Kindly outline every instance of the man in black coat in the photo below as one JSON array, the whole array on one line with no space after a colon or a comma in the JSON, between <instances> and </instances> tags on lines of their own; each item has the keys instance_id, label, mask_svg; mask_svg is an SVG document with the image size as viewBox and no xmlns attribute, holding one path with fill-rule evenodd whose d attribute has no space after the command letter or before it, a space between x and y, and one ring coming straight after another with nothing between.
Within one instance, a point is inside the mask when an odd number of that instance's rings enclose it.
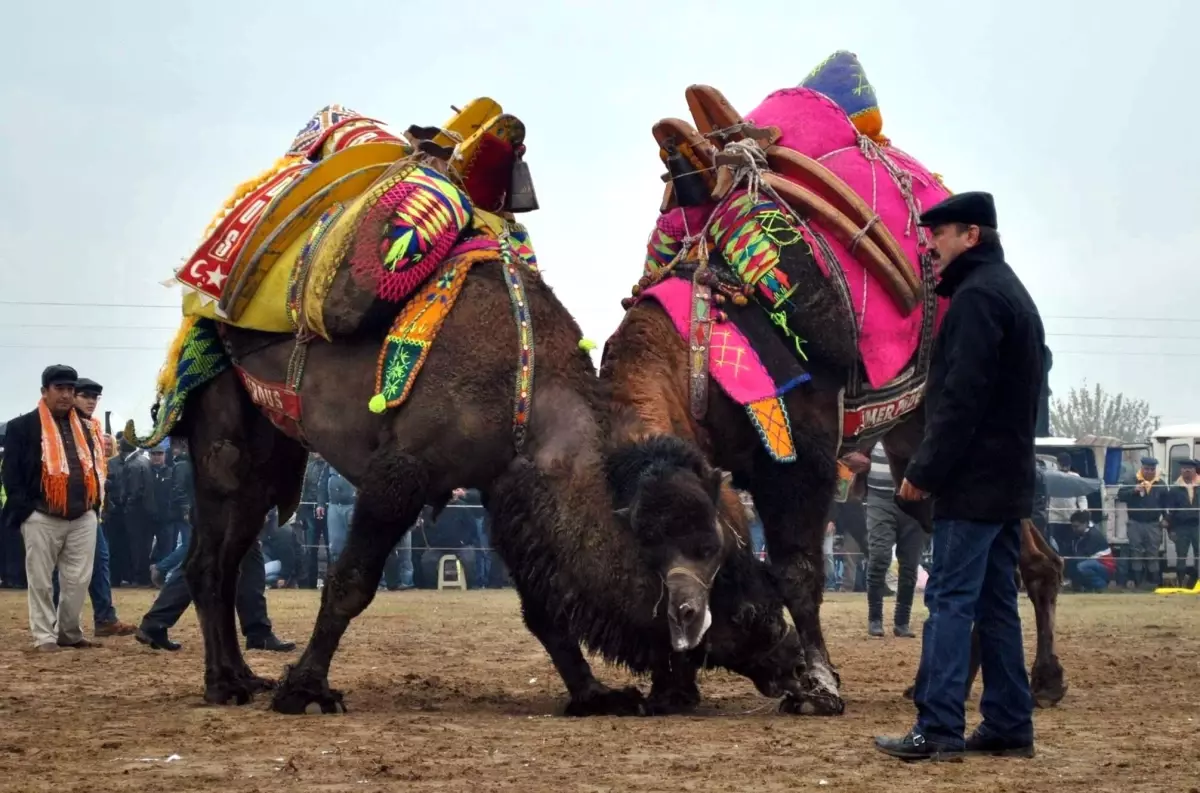
<instances>
[{"instance_id":1,"label":"man in black coat","mask_svg":"<svg viewBox=\"0 0 1200 793\"><path fill-rule=\"evenodd\" d=\"M1035 428L1044 372L1044 330L1035 303L1003 257L992 196L986 192L955 195L923 213L919 224L931 228L930 254L941 277L936 293L951 300L933 349L925 396L925 434L896 497L909 501L933 498L932 567L925 592L929 615L925 623L921 661L914 693L918 716L915 727L902 738L876 738L879 750L906 760L943 759L967 753L1033 755L1032 699L1024 659L1015 577L1021 542L1020 520L1031 517L1035 483ZM964 742L964 708L973 623L979 628L984 684L980 708L984 723Z\"/></svg>"},{"instance_id":2,"label":"man in black coat","mask_svg":"<svg viewBox=\"0 0 1200 793\"><path fill-rule=\"evenodd\" d=\"M1187 562L1189 551L1200 563L1200 477L1197 473L1200 462L1193 460L1186 460L1181 465L1180 477L1173 485L1167 496L1167 505L1169 509L1169 535L1175 545L1177 586L1187 587Z\"/></svg>"}]
</instances>

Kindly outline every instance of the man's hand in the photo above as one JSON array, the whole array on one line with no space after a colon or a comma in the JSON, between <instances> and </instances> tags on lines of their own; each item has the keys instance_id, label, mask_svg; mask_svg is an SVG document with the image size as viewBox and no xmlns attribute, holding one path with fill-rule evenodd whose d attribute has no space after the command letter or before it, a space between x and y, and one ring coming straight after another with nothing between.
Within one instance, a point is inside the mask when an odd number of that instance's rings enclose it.
<instances>
[{"instance_id":1,"label":"man's hand","mask_svg":"<svg viewBox=\"0 0 1200 793\"><path fill-rule=\"evenodd\" d=\"M325 519L325 508L317 506L315 510L315 514L317 519Z\"/></svg>"},{"instance_id":2,"label":"man's hand","mask_svg":"<svg viewBox=\"0 0 1200 793\"><path fill-rule=\"evenodd\" d=\"M162 574L155 565L150 565L150 576L153 587L160 588L163 586Z\"/></svg>"},{"instance_id":3,"label":"man's hand","mask_svg":"<svg viewBox=\"0 0 1200 793\"><path fill-rule=\"evenodd\" d=\"M897 495L898 498L905 501L916 502L928 498L929 494L915 486L905 478L902 482Z\"/></svg>"}]
</instances>

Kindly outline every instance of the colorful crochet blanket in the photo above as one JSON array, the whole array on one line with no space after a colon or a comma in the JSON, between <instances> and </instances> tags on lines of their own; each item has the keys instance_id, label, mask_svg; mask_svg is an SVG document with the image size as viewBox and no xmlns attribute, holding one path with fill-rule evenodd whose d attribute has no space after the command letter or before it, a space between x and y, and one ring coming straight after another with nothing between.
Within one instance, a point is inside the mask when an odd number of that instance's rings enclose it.
<instances>
[{"instance_id":1,"label":"colorful crochet blanket","mask_svg":"<svg viewBox=\"0 0 1200 793\"><path fill-rule=\"evenodd\" d=\"M152 448L167 439L182 418L187 399L195 392L231 366L231 362L218 335L216 323L210 319L185 317L169 350L158 380L156 401L151 412L155 423L151 434L145 438L137 438L132 419L126 424L125 437L129 442L141 448Z\"/></svg>"},{"instance_id":2,"label":"colorful crochet blanket","mask_svg":"<svg viewBox=\"0 0 1200 793\"><path fill-rule=\"evenodd\" d=\"M871 86L852 54L841 52L817 67L801 87L782 89L771 94L745 117L761 126L778 126L782 134L777 143L816 159L852 188L877 214L912 263L918 262L924 232L915 225L920 212L951 195L940 179L909 154L893 146L879 132L878 109ZM831 233L822 233L846 277L859 330L859 347L869 386L880 388L900 374L917 349L923 317L920 309L905 317L849 249ZM860 132L855 121L874 120L874 136ZM817 260L827 274L830 263L818 255ZM945 307L939 304L938 322Z\"/></svg>"}]
</instances>

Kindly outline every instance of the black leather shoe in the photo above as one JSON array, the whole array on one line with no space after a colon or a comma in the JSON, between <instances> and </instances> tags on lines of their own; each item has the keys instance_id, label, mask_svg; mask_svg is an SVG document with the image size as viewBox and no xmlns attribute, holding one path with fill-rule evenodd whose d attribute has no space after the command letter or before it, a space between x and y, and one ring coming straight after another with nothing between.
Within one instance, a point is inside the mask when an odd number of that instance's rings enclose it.
<instances>
[{"instance_id":1,"label":"black leather shoe","mask_svg":"<svg viewBox=\"0 0 1200 793\"><path fill-rule=\"evenodd\" d=\"M966 740L966 753L972 755L1004 757L1031 758L1035 756L1035 748L1032 740L1016 740L999 738L983 733L977 728Z\"/></svg>"},{"instance_id":2,"label":"black leather shoe","mask_svg":"<svg viewBox=\"0 0 1200 793\"><path fill-rule=\"evenodd\" d=\"M142 644L146 645L155 650L165 650L173 652L181 649L182 645L169 639L168 634L165 630L152 630L148 631L139 627L134 634L136 641Z\"/></svg>"},{"instance_id":3,"label":"black leather shoe","mask_svg":"<svg viewBox=\"0 0 1200 793\"><path fill-rule=\"evenodd\" d=\"M260 650L285 653L295 650L296 646L295 642L281 640L272 633L267 636L262 638L248 639L246 645L247 650Z\"/></svg>"},{"instance_id":4,"label":"black leather shoe","mask_svg":"<svg viewBox=\"0 0 1200 793\"><path fill-rule=\"evenodd\" d=\"M917 635L913 632L908 624L902 624L904 625L896 624L893 629L894 636L901 638L916 638Z\"/></svg>"},{"instance_id":5,"label":"black leather shoe","mask_svg":"<svg viewBox=\"0 0 1200 793\"><path fill-rule=\"evenodd\" d=\"M911 762L925 760L948 762L962 761L963 750L940 743L928 740L915 729L901 738L876 737L875 742L876 748L887 755Z\"/></svg>"}]
</instances>

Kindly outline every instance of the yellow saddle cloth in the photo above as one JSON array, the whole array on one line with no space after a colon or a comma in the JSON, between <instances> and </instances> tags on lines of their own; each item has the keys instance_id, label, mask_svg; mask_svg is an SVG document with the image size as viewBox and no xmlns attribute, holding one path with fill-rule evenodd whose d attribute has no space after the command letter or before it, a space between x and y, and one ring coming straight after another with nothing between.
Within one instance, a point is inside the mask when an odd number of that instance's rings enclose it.
<instances>
[{"instance_id":1,"label":"yellow saddle cloth","mask_svg":"<svg viewBox=\"0 0 1200 793\"><path fill-rule=\"evenodd\" d=\"M413 144L390 133L381 123L335 104L318 111L295 138L285 155L265 172L239 186L209 227L200 246L176 273L175 280L184 286L183 315L201 317L248 329L279 333L295 331L295 315L289 316L289 289L298 260L316 230L334 214L339 225L350 227L375 187L395 173L405 159L413 154ZM503 118L499 104L484 96L471 102L448 121L433 141L441 146L457 146L455 156L469 158L484 129ZM325 270L331 274L341 262L326 263ZM342 236L351 231L343 227Z\"/></svg>"}]
</instances>

